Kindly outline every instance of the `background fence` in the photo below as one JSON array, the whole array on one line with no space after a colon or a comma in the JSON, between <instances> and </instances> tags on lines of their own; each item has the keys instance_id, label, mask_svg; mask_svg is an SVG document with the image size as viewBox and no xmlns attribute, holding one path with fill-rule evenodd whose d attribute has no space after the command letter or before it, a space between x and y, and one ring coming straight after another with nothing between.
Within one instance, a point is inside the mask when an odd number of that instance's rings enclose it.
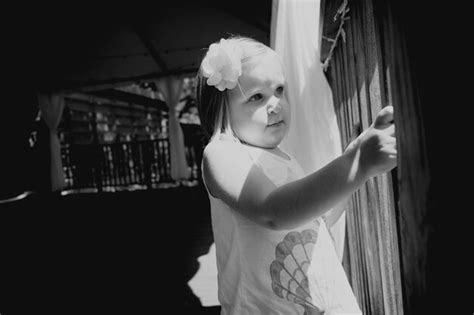
<instances>
[{"instance_id":1,"label":"background fence","mask_svg":"<svg viewBox=\"0 0 474 315\"><path fill-rule=\"evenodd\" d=\"M99 191L110 189L133 187L147 189L158 187L163 184L176 184L171 177L170 169L170 145L168 139L159 139L141 141L98 144L67 144L62 147L62 159L67 185L66 189L78 189L93 188ZM200 150L200 146L186 146L186 154L188 165L191 170L191 176L188 183L196 183L200 178L199 169L201 153L196 151Z\"/></svg>"}]
</instances>

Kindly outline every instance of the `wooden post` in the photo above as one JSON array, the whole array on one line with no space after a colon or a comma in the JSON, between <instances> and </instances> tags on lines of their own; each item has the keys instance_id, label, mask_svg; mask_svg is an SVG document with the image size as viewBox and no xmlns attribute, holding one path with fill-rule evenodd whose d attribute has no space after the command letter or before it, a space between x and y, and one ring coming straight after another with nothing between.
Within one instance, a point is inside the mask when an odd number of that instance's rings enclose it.
<instances>
[{"instance_id":1,"label":"wooden post","mask_svg":"<svg viewBox=\"0 0 474 315\"><path fill-rule=\"evenodd\" d=\"M418 7L413 2L381 0L350 1L350 21L346 23L347 42L339 42L330 63L329 81L333 89L335 104L344 144L350 140L350 131L359 121L365 130L380 107L392 104L395 109L398 157L397 179L382 176L369 181L354 197L350 204L347 219L348 236L345 263L353 288L364 314L471 314L474 309L472 302L470 252L472 221L465 218L471 211L471 201L464 203L465 197L472 195L471 184L465 185L462 178L470 180L471 155L466 155L466 149L472 143L471 116L465 112L464 105L472 102L459 99L459 84L466 82L454 70L459 69L468 74L463 62L472 57L462 58L457 56L463 50L447 43L461 43L464 39L451 39L463 30L453 26L445 13L451 6L444 3L440 9L433 5ZM329 12L326 18L333 18Z\"/></svg>"},{"instance_id":2,"label":"wooden post","mask_svg":"<svg viewBox=\"0 0 474 315\"><path fill-rule=\"evenodd\" d=\"M90 122L93 135L92 146L93 144L93 152L92 152L94 156L92 164L93 169L94 173L94 179L98 192L102 192L103 188L102 181L102 176L101 171L102 169L100 164L101 158L102 153L101 148L99 145L99 138L97 128L97 117L95 113L90 113Z\"/></svg>"},{"instance_id":3,"label":"wooden post","mask_svg":"<svg viewBox=\"0 0 474 315\"><path fill-rule=\"evenodd\" d=\"M354 196L348 206L347 219L347 249L346 268L350 277L354 292L364 314L403 314L403 309L401 288L397 228L395 210L395 198L392 187L392 181L389 174L370 179ZM386 64L381 43L381 37L371 0L349 2L350 18L345 24L345 41L340 40L331 60L331 84L333 89L334 101L344 147L363 130L367 129L378 111L390 103L385 82Z\"/></svg>"}]
</instances>

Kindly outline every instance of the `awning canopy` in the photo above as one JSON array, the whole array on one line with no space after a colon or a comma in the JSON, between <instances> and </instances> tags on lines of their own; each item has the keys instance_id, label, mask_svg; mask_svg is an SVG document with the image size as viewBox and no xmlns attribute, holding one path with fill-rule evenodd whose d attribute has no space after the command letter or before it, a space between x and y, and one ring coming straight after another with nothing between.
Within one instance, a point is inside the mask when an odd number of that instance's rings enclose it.
<instances>
[{"instance_id":1,"label":"awning canopy","mask_svg":"<svg viewBox=\"0 0 474 315\"><path fill-rule=\"evenodd\" d=\"M150 80L172 74L194 74L208 46L220 38L233 34L249 36L268 44L270 40L271 0L239 1L235 2L219 1L194 2L186 1L173 1L173 5L160 6L159 2L152 8L135 8L133 3L129 3L129 8L112 7L108 10L91 8L59 10L55 7L54 13L39 14L22 25L17 30L16 47L21 46L21 51L14 57L21 57L23 65L29 73L28 77L34 80L33 84L47 90L79 89L83 90L109 88L117 85Z\"/></svg>"},{"instance_id":2,"label":"awning canopy","mask_svg":"<svg viewBox=\"0 0 474 315\"><path fill-rule=\"evenodd\" d=\"M194 74L208 46L220 38L235 34L250 36L269 45L270 39L272 0L210 1L189 1L175 0L163 5L158 2L152 7L129 3L125 8L115 5L107 8L84 4L82 7L50 7L31 8L13 25L4 38L4 43L9 43L4 50L12 81L30 85L36 89L52 91L65 90L94 90L111 88L132 83L149 81L171 74ZM332 18L341 2L338 0L325 4L323 36L330 39L338 29ZM321 60L329 50L330 42L322 39Z\"/></svg>"}]
</instances>

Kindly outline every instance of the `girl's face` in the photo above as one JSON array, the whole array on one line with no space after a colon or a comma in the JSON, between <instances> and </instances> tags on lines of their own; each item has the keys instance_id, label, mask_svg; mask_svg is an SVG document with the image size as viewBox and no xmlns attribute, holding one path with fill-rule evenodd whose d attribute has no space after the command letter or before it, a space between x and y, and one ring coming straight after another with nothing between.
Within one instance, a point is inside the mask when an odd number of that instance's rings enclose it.
<instances>
[{"instance_id":1,"label":"girl's face","mask_svg":"<svg viewBox=\"0 0 474 315\"><path fill-rule=\"evenodd\" d=\"M232 90L228 90L228 95L230 120L233 131L240 140L251 145L266 148L275 148L282 140L287 132L291 117L290 112L290 108L285 93L286 84L282 67L280 62L275 52L270 50L257 60L253 60L248 64L243 67L242 75L239 78L239 83L242 89L243 94L238 86Z\"/></svg>"}]
</instances>

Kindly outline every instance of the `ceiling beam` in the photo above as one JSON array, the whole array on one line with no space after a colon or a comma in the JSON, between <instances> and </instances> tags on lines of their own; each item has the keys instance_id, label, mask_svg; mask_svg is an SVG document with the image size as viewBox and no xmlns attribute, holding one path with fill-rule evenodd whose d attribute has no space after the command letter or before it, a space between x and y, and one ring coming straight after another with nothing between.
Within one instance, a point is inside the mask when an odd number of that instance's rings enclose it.
<instances>
[{"instance_id":1,"label":"ceiling beam","mask_svg":"<svg viewBox=\"0 0 474 315\"><path fill-rule=\"evenodd\" d=\"M158 108L159 109L166 112L168 109L166 103L158 99L152 99L148 97L124 91L113 89L105 89L107 90L93 91L85 92L91 95L103 98L114 100L141 105L148 107Z\"/></svg>"},{"instance_id":2,"label":"ceiling beam","mask_svg":"<svg viewBox=\"0 0 474 315\"><path fill-rule=\"evenodd\" d=\"M71 93L80 91L85 92L93 90L101 90L118 86L123 86L133 84L135 83L148 82L170 75L195 75L198 69L197 67L189 67L191 68L169 70L165 72L154 72L138 76L122 77L114 77L102 80L96 80L92 79L84 80L69 80L65 79L60 81L39 83L38 86L39 90L45 92L56 92Z\"/></svg>"},{"instance_id":3,"label":"ceiling beam","mask_svg":"<svg viewBox=\"0 0 474 315\"><path fill-rule=\"evenodd\" d=\"M153 59L161 70L161 71L166 72L169 70L166 64L155 47L152 42L149 38L147 34L146 28L144 26L137 24L133 24L132 27L133 30L137 35L146 48L149 52Z\"/></svg>"}]
</instances>

